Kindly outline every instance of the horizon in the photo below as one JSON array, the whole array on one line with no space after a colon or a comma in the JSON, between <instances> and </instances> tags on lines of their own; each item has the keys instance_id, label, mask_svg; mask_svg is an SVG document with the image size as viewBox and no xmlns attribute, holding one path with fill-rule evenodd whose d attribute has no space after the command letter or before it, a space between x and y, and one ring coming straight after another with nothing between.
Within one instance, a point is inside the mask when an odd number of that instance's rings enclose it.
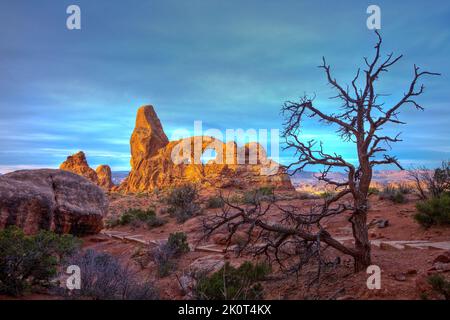
<instances>
[{"instance_id":1,"label":"horizon","mask_svg":"<svg viewBox=\"0 0 450 320\"><path fill-rule=\"evenodd\" d=\"M153 104L168 137L181 128L192 131L194 121L202 120L205 129L281 129L282 121L279 111L283 101L295 99L304 93L316 94L318 106L328 111L336 110L338 104L328 99L335 94L327 85L324 73L317 68L324 55L338 80L345 83L350 82L358 66L363 66L363 56L372 57L376 36L365 27L367 1L348 1L338 4L285 1L281 3L197 1L138 2L132 8L105 1L76 1L82 9L83 23L82 30L72 32L65 29L65 9L71 1L47 1L0 4L1 51L0 100L0 132L2 139L0 154L0 174L20 169L56 168L71 154L84 150L91 168L106 163L116 172L129 170L130 152L129 141L133 128L138 107L145 104ZM426 90L420 100L426 110L422 112L410 107L404 109L399 117L408 124L397 128L403 141L392 146L392 151L406 168L413 166L439 167L442 161L450 159L450 144L448 76L450 72L450 32L445 28L450 11L450 3L439 2L439 7L417 1L377 1L383 11L383 54L393 53L406 55L378 84L381 92L391 94L386 100L387 104L401 97L412 76L414 64L432 72L440 72L443 76L424 79ZM338 141L332 127L308 122L302 137L314 137L348 159L354 159L351 145ZM280 161L283 166L292 162L292 153L282 152ZM395 169L381 166L377 170Z\"/></svg>"}]
</instances>

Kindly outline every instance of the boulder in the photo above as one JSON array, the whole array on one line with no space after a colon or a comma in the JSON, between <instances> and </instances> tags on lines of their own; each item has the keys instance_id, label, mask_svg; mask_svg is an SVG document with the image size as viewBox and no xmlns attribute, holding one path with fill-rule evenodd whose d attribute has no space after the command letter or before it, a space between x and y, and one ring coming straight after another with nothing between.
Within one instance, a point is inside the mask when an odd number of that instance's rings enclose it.
<instances>
[{"instance_id":1,"label":"boulder","mask_svg":"<svg viewBox=\"0 0 450 320\"><path fill-rule=\"evenodd\" d=\"M190 274L195 278L198 276L207 275L219 271L223 267L225 263L222 255L209 255L207 256L201 257L197 259L190 264L189 269Z\"/></svg>"},{"instance_id":2,"label":"boulder","mask_svg":"<svg viewBox=\"0 0 450 320\"><path fill-rule=\"evenodd\" d=\"M80 152L70 156L60 165L60 169L74 173L84 177L96 184L98 184L98 180L97 173L91 168L89 166L85 156L84 152L80 151Z\"/></svg>"},{"instance_id":3,"label":"boulder","mask_svg":"<svg viewBox=\"0 0 450 320\"><path fill-rule=\"evenodd\" d=\"M450 263L450 250L447 250L447 251L439 255L434 259L433 263Z\"/></svg>"},{"instance_id":4,"label":"boulder","mask_svg":"<svg viewBox=\"0 0 450 320\"><path fill-rule=\"evenodd\" d=\"M60 170L43 169L39 170L24 170L14 172L0 176L0 229L13 225L22 228L26 234L35 234L41 229L53 231L62 234L68 233L78 235L96 234L103 228L102 219L107 214L108 200L103 190L89 180L71 172Z\"/></svg>"},{"instance_id":5,"label":"boulder","mask_svg":"<svg viewBox=\"0 0 450 320\"><path fill-rule=\"evenodd\" d=\"M96 172L98 180L98 185L103 188L107 190L109 190L113 188L114 187L114 183L112 181L112 175L111 168L107 165L101 165L96 168Z\"/></svg>"}]
</instances>

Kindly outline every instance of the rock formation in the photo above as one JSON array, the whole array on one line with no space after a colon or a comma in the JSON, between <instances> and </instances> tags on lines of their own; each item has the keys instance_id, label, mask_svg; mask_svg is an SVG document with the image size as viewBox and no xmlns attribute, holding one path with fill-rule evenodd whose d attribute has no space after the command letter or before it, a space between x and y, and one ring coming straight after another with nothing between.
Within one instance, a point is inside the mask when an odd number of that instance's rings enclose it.
<instances>
[{"instance_id":1,"label":"rock formation","mask_svg":"<svg viewBox=\"0 0 450 320\"><path fill-rule=\"evenodd\" d=\"M169 143L168 139L163 130L161 123L152 106L144 106L138 109L134 131L133 131L130 142L131 152L131 165L133 169L139 166L139 162L143 159L148 159L157 154L160 149L165 147Z\"/></svg>"},{"instance_id":2,"label":"rock formation","mask_svg":"<svg viewBox=\"0 0 450 320\"><path fill-rule=\"evenodd\" d=\"M98 166L96 170L90 168L86 159L85 153L81 151L70 156L60 165L60 169L62 170L71 172L86 178L106 190L111 190L114 186L112 179L111 168L107 165L102 165Z\"/></svg>"},{"instance_id":3,"label":"rock formation","mask_svg":"<svg viewBox=\"0 0 450 320\"><path fill-rule=\"evenodd\" d=\"M12 225L22 228L26 234L34 234L41 229L53 231L59 233L69 233L77 235L96 234L102 229L102 218L107 215L108 201L103 190L87 179L67 171L44 169L40 170L24 170L2 175L0 179L0 229Z\"/></svg>"},{"instance_id":4,"label":"rock formation","mask_svg":"<svg viewBox=\"0 0 450 320\"><path fill-rule=\"evenodd\" d=\"M70 156L60 165L60 169L74 173L84 177L96 184L98 183L97 173L91 168L89 166L85 156L84 152L80 151L80 152Z\"/></svg>"},{"instance_id":5,"label":"rock formation","mask_svg":"<svg viewBox=\"0 0 450 320\"><path fill-rule=\"evenodd\" d=\"M107 190L113 189L114 185L112 181L112 175L111 168L107 165L101 165L96 168L96 172L99 186Z\"/></svg>"},{"instance_id":6,"label":"rock formation","mask_svg":"<svg viewBox=\"0 0 450 320\"><path fill-rule=\"evenodd\" d=\"M225 143L212 137L193 137L169 142L164 132L160 122L152 106L144 106L138 110L135 128L131 138L131 171L128 177L122 183L118 189L128 192L135 192L150 191L156 188L163 188L190 182L197 183L205 187L223 188L227 187L252 188L264 185L271 185L278 188L293 189L289 177L278 164L267 158L264 148L256 143L250 143L241 148L237 147L236 143L230 142ZM203 156L208 149L214 150L216 154L215 158L205 162Z\"/></svg>"}]
</instances>

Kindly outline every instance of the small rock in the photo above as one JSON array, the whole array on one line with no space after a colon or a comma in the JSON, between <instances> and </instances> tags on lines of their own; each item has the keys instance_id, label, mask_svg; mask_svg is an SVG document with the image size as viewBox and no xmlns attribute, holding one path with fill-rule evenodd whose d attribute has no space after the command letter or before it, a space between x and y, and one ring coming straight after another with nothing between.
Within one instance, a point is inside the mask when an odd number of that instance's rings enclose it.
<instances>
[{"instance_id":1,"label":"small rock","mask_svg":"<svg viewBox=\"0 0 450 320\"><path fill-rule=\"evenodd\" d=\"M379 220L378 220L377 224L378 228L387 228L385 227L389 226L389 220L385 219L381 219Z\"/></svg>"},{"instance_id":2,"label":"small rock","mask_svg":"<svg viewBox=\"0 0 450 320\"><path fill-rule=\"evenodd\" d=\"M193 262L190 264L189 269L192 275L202 275L211 273L220 270L224 265L225 264L222 255L210 255L202 257L201 257L197 259Z\"/></svg>"},{"instance_id":3,"label":"small rock","mask_svg":"<svg viewBox=\"0 0 450 320\"><path fill-rule=\"evenodd\" d=\"M433 264L436 263L450 263L450 251L444 252L446 253L441 254L434 259Z\"/></svg>"},{"instance_id":4,"label":"small rock","mask_svg":"<svg viewBox=\"0 0 450 320\"><path fill-rule=\"evenodd\" d=\"M450 271L450 263L444 263L438 262L433 265L433 267L434 269L440 272L446 272Z\"/></svg>"},{"instance_id":5,"label":"small rock","mask_svg":"<svg viewBox=\"0 0 450 320\"><path fill-rule=\"evenodd\" d=\"M416 275L418 273L416 269L408 269L406 273L408 274L406 275Z\"/></svg>"},{"instance_id":6,"label":"small rock","mask_svg":"<svg viewBox=\"0 0 450 320\"><path fill-rule=\"evenodd\" d=\"M187 275L183 275L178 279L182 291L184 295L186 295L192 292L193 287L194 289L195 283L195 279L192 277Z\"/></svg>"},{"instance_id":7,"label":"small rock","mask_svg":"<svg viewBox=\"0 0 450 320\"><path fill-rule=\"evenodd\" d=\"M395 280L402 282L406 281L406 275L403 273L398 273L400 274L395 274L394 276Z\"/></svg>"}]
</instances>

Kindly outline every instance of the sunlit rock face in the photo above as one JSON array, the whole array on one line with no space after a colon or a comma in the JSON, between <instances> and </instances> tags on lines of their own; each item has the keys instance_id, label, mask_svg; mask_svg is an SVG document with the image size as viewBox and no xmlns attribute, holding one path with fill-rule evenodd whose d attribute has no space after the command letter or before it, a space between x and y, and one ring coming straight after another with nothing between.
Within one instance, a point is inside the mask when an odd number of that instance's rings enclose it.
<instances>
[{"instance_id":1,"label":"sunlit rock face","mask_svg":"<svg viewBox=\"0 0 450 320\"><path fill-rule=\"evenodd\" d=\"M112 190L115 186L112 181L112 175L111 168L107 165L99 165L96 170L91 169L88 163L84 152L81 151L73 155L68 156L66 160L60 165L60 169L66 171L71 172L86 178L87 179L101 187L105 190Z\"/></svg>"},{"instance_id":2,"label":"sunlit rock face","mask_svg":"<svg viewBox=\"0 0 450 320\"><path fill-rule=\"evenodd\" d=\"M91 168L89 166L85 156L84 152L81 151L77 153L68 157L60 166L60 170L68 171L77 174L86 178L96 184L98 184L98 180L97 173Z\"/></svg>"},{"instance_id":3,"label":"sunlit rock face","mask_svg":"<svg viewBox=\"0 0 450 320\"><path fill-rule=\"evenodd\" d=\"M101 165L96 168L96 170L98 185L106 190L111 190L114 186L114 185L112 181L112 174L110 166L106 165Z\"/></svg>"},{"instance_id":4,"label":"sunlit rock face","mask_svg":"<svg viewBox=\"0 0 450 320\"><path fill-rule=\"evenodd\" d=\"M278 164L267 158L266 152L262 146L257 143L250 143L239 149L235 142L225 143L212 137L198 136L169 142L155 111L153 106L143 106L137 111L136 126L131 137L131 165L132 169L128 177L122 183L118 189L128 192L141 192L150 191L156 188L166 188L190 182L199 184L204 187L225 188L229 187L246 188L270 185L277 188L292 189L292 185L288 176ZM209 154L208 150L212 150L215 156L208 158L204 155Z\"/></svg>"},{"instance_id":5,"label":"sunlit rock face","mask_svg":"<svg viewBox=\"0 0 450 320\"><path fill-rule=\"evenodd\" d=\"M68 233L76 235L85 235L98 233L103 227L102 219L106 216L108 208L108 200L103 190L89 180L79 175L61 170L42 169L40 170L24 170L2 175L0 179L0 229L13 225L23 229L26 234L34 234L42 230L48 230L63 234Z\"/></svg>"}]
</instances>

